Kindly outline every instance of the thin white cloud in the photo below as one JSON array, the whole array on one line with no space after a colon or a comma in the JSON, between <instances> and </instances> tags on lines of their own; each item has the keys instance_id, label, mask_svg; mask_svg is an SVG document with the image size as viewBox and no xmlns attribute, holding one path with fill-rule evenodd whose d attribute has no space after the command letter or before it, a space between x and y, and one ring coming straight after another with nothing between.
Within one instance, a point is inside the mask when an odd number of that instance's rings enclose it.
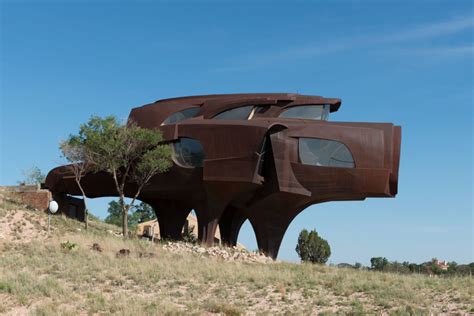
<instances>
[{"instance_id":1,"label":"thin white cloud","mask_svg":"<svg viewBox=\"0 0 474 316\"><path fill-rule=\"evenodd\" d=\"M408 54L428 55L436 57L457 57L474 55L474 47L471 43L471 45L461 46L440 47L422 48L424 49L417 48L413 48L402 51Z\"/></svg>"},{"instance_id":2,"label":"thin white cloud","mask_svg":"<svg viewBox=\"0 0 474 316\"><path fill-rule=\"evenodd\" d=\"M464 17L460 17L446 21L439 22L426 25L420 26L393 34L387 37L387 39L395 41L404 41L418 39L427 39L451 34L459 32L468 29L472 28L474 25L474 16L466 16Z\"/></svg>"},{"instance_id":3,"label":"thin white cloud","mask_svg":"<svg viewBox=\"0 0 474 316\"><path fill-rule=\"evenodd\" d=\"M240 56L235 64L228 66L220 67L215 70L220 71L244 71L249 70L263 66L291 60L313 57L339 51L353 47L356 41L355 39L343 39L340 41L334 41L329 44L325 44L317 45L317 44L302 46L279 50L271 53L256 53Z\"/></svg>"},{"instance_id":4,"label":"thin white cloud","mask_svg":"<svg viewBox=\"0 0 474 316\"><path fill-rule=\"evenodd\" d=\"M246 71L277 63L285 63L290 61L330 54L337 52L346 51L362 47L367 48L382 44L385 46L392 44L397 44L396 50L406 53L423 54L431 54L455 57L472 53L472 45L456 47L420 48L410 46L404 49L399 46L404 42L408 42L414 40L420 41L448 35L471 29L474 27L474 16L463 16L445 21L422 25L392 33L382 34L372 34L356 37L335 39L327 43L312 43L274 52L257 53L241 56L231 65L217 68L216 71Z\"/></svg>"}]
</instances>

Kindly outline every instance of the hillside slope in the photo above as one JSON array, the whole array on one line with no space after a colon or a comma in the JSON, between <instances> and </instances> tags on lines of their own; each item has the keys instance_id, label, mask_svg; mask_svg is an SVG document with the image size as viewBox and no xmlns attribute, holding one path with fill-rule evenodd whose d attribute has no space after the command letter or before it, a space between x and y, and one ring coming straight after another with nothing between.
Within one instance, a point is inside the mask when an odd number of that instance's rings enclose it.
<instances>
[{"instance_id":1,"label":"hillside slope","mask_svg":"<svg viewBox=\"0 0 474 316\"><path fill-rule=\"evenodd\" d=\"M49 236L46 232L46 214L25 208L6 198L0 202L0 303L0 314L13 314L64 315L117 313L126 315L181 314L225 314L229 315L267 313L313 314L342 312L359 314L372 313L395 314L455 313L465 314L473 311L474 281L470 278L431 278L420 275L401 275L354 270L307 264L231 262L184 253L175 253L160 245L141 240L123 240L115 235L116 227L93 221L88 231L84 231L82 223L55 215L52 222L53 230ZM128 249L130 254L118 255L120 249Z\"/></svg>"}]
</instances>

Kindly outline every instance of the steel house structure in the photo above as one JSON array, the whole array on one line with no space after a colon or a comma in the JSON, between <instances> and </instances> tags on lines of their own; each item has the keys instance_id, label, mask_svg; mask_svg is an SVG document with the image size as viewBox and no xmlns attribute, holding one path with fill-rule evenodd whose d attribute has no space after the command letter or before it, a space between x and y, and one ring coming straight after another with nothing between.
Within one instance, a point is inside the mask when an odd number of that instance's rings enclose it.
<instances>
[{"instance_id":1,"label":"steel house structure","mask_svg":"<svg viewBox=\"0 0 474 316\"><path fill-rule=\"evenodd\" d=\"M204 244L211 245L218 224L221 232L222 242L235 246L241 225L248 219L255 232L259 250L276 259L285 232L293 218L310 205L329 201L362 200L368 197L394 197L397 193L401 135L401 128L390 123L328 122L329 114L338 110L341 104L340 99L294 94L238 94L195 96L161 100L132 110L129 117L141 127L161 130L164 140L173 146L173 166L168 172L155 176L138 198L154 207L163 237L179 239L183 225L190 211L194 210L198 219L198 240ZM76 195L81 194L67 166L60 166L50 171L45 183L55 196L67 194ZM82 181L87 197L117 196L110 174L103 173L87 174ZM135 187L134 183L127 183L127 189L131 196Z\"/></svg>"}]
</instances>

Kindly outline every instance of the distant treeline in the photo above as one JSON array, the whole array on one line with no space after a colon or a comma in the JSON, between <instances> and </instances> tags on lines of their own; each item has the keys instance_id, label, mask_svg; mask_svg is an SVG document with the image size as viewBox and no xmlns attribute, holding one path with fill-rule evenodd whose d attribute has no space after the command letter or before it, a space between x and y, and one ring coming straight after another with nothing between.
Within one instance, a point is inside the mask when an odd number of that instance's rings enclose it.
<instances>
[{"instance_id":1,"label":"distant treeline","mask_svg":"<svg viewBox=\"0 0 474 316\"><path fill-rule=\"evenodd\" d=\"M388 261L385 257L373 257L371 260L371 267L366 267L359 263L355 263L354 265L346 263L337 264L338 267L358 269L387 272L406 274L415 273L430 275L445 276L472 276L474 273L474 263L464 264L458 264L454 261L444 264L435 258L430 261L419 264L407 262Z\"/></svg>"}]
</instances>

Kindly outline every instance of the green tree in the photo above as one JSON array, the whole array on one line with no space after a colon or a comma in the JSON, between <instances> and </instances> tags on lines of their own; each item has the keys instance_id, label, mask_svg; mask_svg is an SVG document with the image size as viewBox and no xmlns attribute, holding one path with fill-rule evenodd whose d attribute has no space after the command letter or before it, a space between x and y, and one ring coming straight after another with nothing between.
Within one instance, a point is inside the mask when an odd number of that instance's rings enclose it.
<instances>
[{"instance_id":1,"label":"green tree","mask_svg":"<svg viewBox=\"0 0 474 316\"><path fill-rule=\"evenodd\" d=\"M384 257L374 257L370 259L371 265L371 269L381 271L383 271L385 267L388 263L388 260Z\"/></svg>"},{"instance_id":2,"label":"green tree","mask_svg":"<svg viewBox=\"0 0 474 316\"><path fill-rule=\"evenodd\" d=\"M171 166L171 146L161 144L162 136L159 131L142 128L131 122L122 125L113 115L103 118L94 116L85 124L81 125L78 137L85 147L90 164L94 171L104 171L111 174L119 197L119 202L122 213L122 220L123 236L128 237L128 214L142 190L152 177L159 173L167 171ZM131 203L125 203L126 192L131 199Z\"/></svg>"},{"instance_id":3,"label":"green tree","mask_svg":"<svg viewBox=\"0 0 474 316\"><path fill-rule=\"evenodd\" d=\"M427 262L427 267L429 272L427 273L431 273L435 275L440 275L445 273L445 271L441 269L441 267L437 264L438 260L437 258L432 258L432 259L428 264Z\"/></svg>"},{"instance_id":4,"label":"green tree","mask_svg":"<svg viewBox=\"0 0 474 316\"><path fill-rule=\"evenodd\" d=\"M149 205L143 202L140 203L140 204L134 207L133 211L130 216L129 225L132 226L136 226L141 223L152 220L156 219L156 216L154 211L152 207Z\"/></svg>"},{"instance_id":5,"label":"green tree","mask_svg":"<svg viewBox=\"0 0 474 316\"><path fill-rule=\"evenodd\" d=\"M300 233L296 247L296 251L303 262L319 263L323 264L326 263L331 254L330 246L327 241L319 236L315 229L309 232L304 228Z\"/></svg>"},{"instance_id":6,"label":"green tree","mask_svg":"<svg viewBox=\"0 0 474 316\"><path fill-rule=\"evenodd\" d=\"M128 216L128 227L134 227L140 223L155 219L156 217L153 208L147 204L143 202L139 204L130 209ZM122 213L122 209L119 201L112 200L114 201L109 202L108 211L107 209L108 215L104 221L107 223L119 226L121 226L123 221Z\"/></svg>"},{"instance_id":7,"label":"green tree","mask_svg":"<svg viewBox=\"0 0 474 316\"><path fill-rule=\"evenodd\" d=\"M309 232L305 229L303 229L300 233L298 239L296 249L295 249L298 255L302 261L306 261L309 257L309 246L308 242L309 236Z\"/></svg>"},{"instance_id":8,"label":"green tree","mask_svg":"<svg viewBox=\"0 0 474 316\"><path fill-rule=\"evenodd\" d=\"M85 192L82 186L81 181L84 175L91 169L90 158L90 154L87 149L85 145L85 140L76 135L70 135L67 140L60 142L60 149L63 156L70 164L66 166L74 175L75 180L76 184L80 190L83 197L84 205L85 209L84 211L85 229L88 229L88 210L86 196Z\"/></svg>"},{"instance_id":9,"label":"green tree","mask_svg":"<svg viewBox=\"0 0 474 316\"><path fill-rule=\"evenodd\" d=\"M110 202L109 201L108 207L108 211L107 209L108 215L104 221L107 223L119 226L121 226L123 221L122 220L122 209L119 202L114 200Z\"/></svg>"},{"instance_id":10,"label":"green tree","mask_svg":"<svg viewBox=\"0 0 474 316\"><path fill-rule=\"evenodd\" d=\"M473 266L473 263L469 263L471 264L461 264L456 267L456 273L461 276L470 276L473 274L473 270L471 270Z\"/></svg>"},{"instance_id":11,"label":"green tree","mask_svg":"<svg viewBox=\"0 0 474 316\"><path fill-rule=\"evenodd\" d=\"M409 263L408 267L411 273L421 273L422 269L419 264L413 263Z\"/></svg>"},{"instance_id":12,"label":"green tree","mask_svg":"<svg viewBox=\"0 0 474 316\"><path fill-rule=\"evenodd\" d=\"M44 182L46 177L45 176L41 171L39 167L35 166L31 168L23 171L24 179L21 183L30 184L28 185L40 184Z\"/></svg>"},{"instance_id":13,"label":"green tree","mask_svg":"<svg viewBox=\"0 0 474 316\"><path fill-rule=\"evenodd\" d=\"M457 270L458 264L454 261L448 263L448 268L447 273L452 275L457 274Z\"/></svg>"}]
</instances>

